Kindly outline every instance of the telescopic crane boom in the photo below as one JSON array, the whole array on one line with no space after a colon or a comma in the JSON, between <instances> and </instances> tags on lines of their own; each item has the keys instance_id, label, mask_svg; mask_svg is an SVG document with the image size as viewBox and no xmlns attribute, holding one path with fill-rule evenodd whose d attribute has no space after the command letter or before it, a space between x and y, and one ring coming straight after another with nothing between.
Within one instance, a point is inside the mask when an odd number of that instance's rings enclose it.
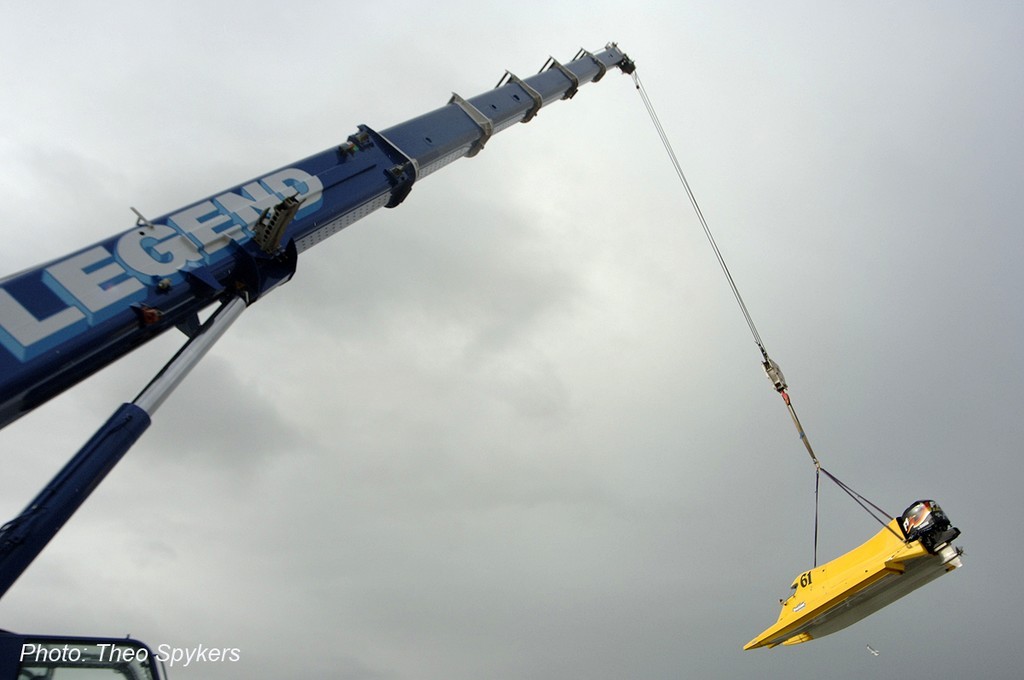
<instances>
[{"instance_id":1,"label":"telescopic crane boom","mask_svg":"<svg viewBox=\"0 0 1024 680\"><path fill-rule=\"evenodd\" d=\"M496 88L467 100L455 94L446 106L381 131L363 125L343 143L150 221L140 214L136 227L59 259L0 280L0 428L166 330L177 325L191 335L198 328L197 313L214 302L240 294L249 304L293 275L299 254L379 208L399 205L417 181L457 159L477 154L492 136L518 122L528 122L544 105L573 96L581 85L601 79L610 67L631 74L634 63L612 43L596 55L582 50L565 66L550 58L541 72L523 80L507 73Z\"/></svg>"},{"instance_id":2,"label":"telescopic crane boom","mask_svg":"<svg viewBox=\"0 0 1024 680\"><path fill-rule=\"evenodd\" d=\"M632 74L635 65L613 42L596 54L582 50L566 65L549 58L540 72L523 80L507 72L494 89L468 99L454 94L447 105L379 132L363 124L343 143L152 220L139 213L135 227L61 258L0 280L0 428L170 328L180 328L190 340L133 402L122 405L17 518L0 527L0 593L1 597L149 425L153 412L246 306L292 278L300 254L380 207L398 207L418 180L460 158L477 154L492 136L518 122L528 122L548 103L573 97L580 86L600 80L611 67ZM199 313L215 302L221 306L202 324Z\"/></svg>"}]
</instances>

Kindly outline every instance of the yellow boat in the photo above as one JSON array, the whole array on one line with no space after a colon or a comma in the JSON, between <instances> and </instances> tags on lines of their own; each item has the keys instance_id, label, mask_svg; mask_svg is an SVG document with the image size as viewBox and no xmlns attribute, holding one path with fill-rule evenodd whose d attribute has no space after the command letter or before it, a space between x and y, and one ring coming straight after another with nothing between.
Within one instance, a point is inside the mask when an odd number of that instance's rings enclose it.
<instances>
[{"instance_id":1,"label":"yellow boat","mask_svg":"<svg viewBox=\"0 0 1024 680\"><path fill-rule=\"evenodd\" d=\"M776 623L744 646L744 649L803 643L833 633L851 625L953 569L961 566L961 550L951 544L960 534L936 502L928 500L914 502L900 517L891 520L879 533L857 548L833 560L799 575L793 582L790 596L781 601L782 609Z\"/></svg>"}]
</instances>

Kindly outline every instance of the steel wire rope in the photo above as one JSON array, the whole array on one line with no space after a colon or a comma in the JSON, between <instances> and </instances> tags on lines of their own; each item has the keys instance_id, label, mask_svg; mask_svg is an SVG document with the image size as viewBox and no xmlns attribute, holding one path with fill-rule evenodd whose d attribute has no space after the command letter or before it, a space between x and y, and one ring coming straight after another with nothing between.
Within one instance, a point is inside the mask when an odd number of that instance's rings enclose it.
<instances>
[{"instance_id":1,"label":"steel wire rope","mask_svg":"<svg viewBox=\"0 0 1024 680\"><path fill-rule=\"evenodd\" d=\"M638 74L635 70L632 75L636 88L653 123L668 156L697 216L705 235L711 246L744 318L757 345L766 361L768 357L756 327L726 262L699 205L665 131L645 89L640 80Z\"/></svg>"},{"instance_id":2,"label":"steel wire rope","mask_svg":"<svg viewBox=\"0 0 1024 680\"><path fill-rule=\"evenodd\" d=\"M666 152L696 214L706 237L713 251L764 361L763 366L783 398L801 439L816 469L814 525L814 565L817 566L817 551L819 528L819 501L820 473L824 472L826 476L845 492L871 516L892 532L891 527L872 512L868 505L891 520L892 516L854 490L822 467L812 448L786 391L787 387L777 365L769 357L756 326L699 204L643 84L635 70L632 74L633 81Z\"/></svg>"}]
</instances>

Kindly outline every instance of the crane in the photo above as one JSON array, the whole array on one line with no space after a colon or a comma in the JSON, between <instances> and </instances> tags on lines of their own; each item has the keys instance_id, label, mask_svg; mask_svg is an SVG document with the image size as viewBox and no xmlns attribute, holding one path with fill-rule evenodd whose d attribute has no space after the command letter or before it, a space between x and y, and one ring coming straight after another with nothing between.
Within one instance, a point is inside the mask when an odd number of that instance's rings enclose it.
<instances>
[{"instance_id":1,"label":"crane","mask_svg":"<svg viewBox=\"0 0 1024 680\"><path fill-rule=\"evenodd\" d=\"M157 408L248 306L293 277L300 254L381 207L397 208L419 180L461 158L476 156L492 136L517 123L531 121L542 107L559 100L571 99L582 85L601 80L611 68L632 75L636 64L612 42L597 53L581 50L565 65L550 57L537 74L522 79L507 71L494 88L469 99L453 94L447 105L380 131L362 124L342 143L151 220L132 207L137 219L133 227L68 255L0 279L0 429L167 330L178 328L188 337L183 347L133 401L122 404L17 517L0 527L0 598L148 427ZM139 641L98 638L56 638L0 633L0 677L44 674L50 669L80 665L111 668L129 678L145 671L158 675L154 654ZM199 314L216 307L204 321Z\"/></svg>"}]
</instances>

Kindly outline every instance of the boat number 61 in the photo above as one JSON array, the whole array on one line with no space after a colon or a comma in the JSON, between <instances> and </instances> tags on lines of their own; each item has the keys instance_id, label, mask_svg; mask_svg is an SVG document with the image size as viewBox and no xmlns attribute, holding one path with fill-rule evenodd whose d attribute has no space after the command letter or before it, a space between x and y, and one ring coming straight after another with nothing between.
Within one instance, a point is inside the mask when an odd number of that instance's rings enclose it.
<instances>
[{"instance_id":1,"label":"boat number 61","mask_svg":"<svg viewBox=\"0 0 1024 680\"><path fill-rule=\"evenodd\" d=\"M806 572L801 575L799 581L801 587L806 587L810 585L812 581L812 577L811 572Z\"/></svg>"}]
</instances>

